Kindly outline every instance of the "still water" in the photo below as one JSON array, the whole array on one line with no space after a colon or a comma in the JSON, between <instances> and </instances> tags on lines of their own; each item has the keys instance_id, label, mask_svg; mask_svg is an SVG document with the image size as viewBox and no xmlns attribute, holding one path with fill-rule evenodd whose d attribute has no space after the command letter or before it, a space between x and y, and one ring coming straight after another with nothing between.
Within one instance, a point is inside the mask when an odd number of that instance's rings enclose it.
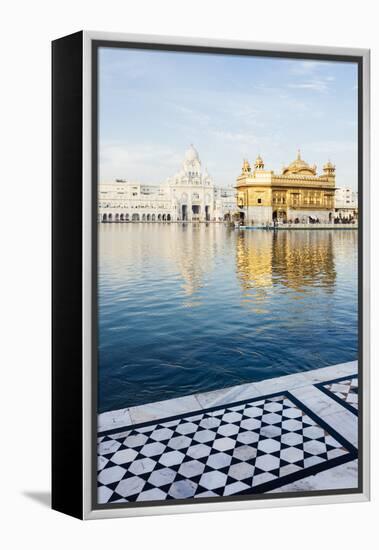
<instances>
[{"instance_id":1,"label":"still water","mask_svg":"<svg viewBox=\"0 0 379 550\"><path fill-rule=\"evenodd\" d=\"M321 367L356 359L358 347L357 300L357 230L244 231L231 229L221 224L141 224L99 224L99 412L152 402Z\"/></svg>"}]
</instances>

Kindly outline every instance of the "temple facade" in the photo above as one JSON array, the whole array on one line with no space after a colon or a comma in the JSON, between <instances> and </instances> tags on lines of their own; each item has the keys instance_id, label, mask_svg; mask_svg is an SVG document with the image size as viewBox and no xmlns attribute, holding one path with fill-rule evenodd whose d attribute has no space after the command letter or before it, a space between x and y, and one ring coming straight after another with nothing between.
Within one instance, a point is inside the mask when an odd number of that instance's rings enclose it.
<instances>
[{"instance_id":1,"label":"temple facade","mask_svg":"<svg viewBox=\"0 0 379 550\"><path fill-rule=\"evenodd\" d=\"M252 169L248 160L243 161L242 171L236 180L237 205L242 221L249 224L268 224L273 222L282 223L307 223L312 220L317 220L321 223L332 223L334 218L335 198L335 166L329 161L323 167L323 173L318 176L315 164L311 166L302 159L299 151L296 159L283 169L279 175L272 170L266 170L262 157L258 156Z\"/></svg>"},{"instance_id":2,"label":"temple facade","mask_svg":"<svg viewBox=\"0 0 379 550\"><path fill-rule=\"evenodd\" d=\"M182 221L190 222L201 221L221 221L231 219L236 210L235 188L231 187L222 188L216 187L212 178L203 167L196 149L192 144L186 152L180 170L160 185L146 185L121 179L109 182L104 182L99 185L98 196L98 221L105 222L137 222Z\"/></svg>"},{"instance_id":3,"label":"temple facade","mask_svg":"<svg viewBox=\"0 0 379 550\"><path fill-rule=\"evenodd\" d=\"M210 221L214 219L214 183L207 170L203 170L201 162L198 153L192 144L185 154L181 169L173 176L167 179L166 185L173 200L177 206L178 214L178 220L185 221Z\"/></svg>"}]
</instances>

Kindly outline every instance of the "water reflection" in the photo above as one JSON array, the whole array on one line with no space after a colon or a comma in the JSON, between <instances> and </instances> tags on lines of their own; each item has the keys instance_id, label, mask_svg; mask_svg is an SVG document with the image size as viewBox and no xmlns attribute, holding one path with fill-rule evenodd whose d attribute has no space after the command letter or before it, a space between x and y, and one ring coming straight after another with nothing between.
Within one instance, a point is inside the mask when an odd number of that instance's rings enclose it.
<instances>
[{"instance_id":1,"label":"water reflection","mask_svg":"<svg viewBox=\"0 0 379 550\"><path fill-rule=\"evenodd\" d=\"M236 231L220 224L100 224L99 230L99 399L101 411L114 409L232 385L319 367L354 359L357 355L357 232L340 230L314 231Z\"/></svg>"},{"instance_id":2,"label":"water reflection","mask_svg":"<svg viewBox=\"0 0 379 550\"><path fill-rule=\"evenodd\" d=\"M279 285L293 289L301 294L308 287L313 288L323 286L327 292L333 292L334 285L336 280L336 271L334 262L333 239L333 231L293 231L272 232L262 231L253 232L249 231L239 231L236 246L236 259L237 273L243 290L246 296L254 300L261 300L267 297L272 286ZM256 293L251 293L252 288Z\"/></svg>"}]
</instances>

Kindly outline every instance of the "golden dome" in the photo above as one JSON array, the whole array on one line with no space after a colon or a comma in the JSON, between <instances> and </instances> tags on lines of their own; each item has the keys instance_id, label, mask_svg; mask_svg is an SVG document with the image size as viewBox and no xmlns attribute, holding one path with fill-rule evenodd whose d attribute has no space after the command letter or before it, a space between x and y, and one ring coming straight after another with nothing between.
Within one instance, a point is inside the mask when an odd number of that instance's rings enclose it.
<instances>
[{"instance_id":1,"label":"golden dome","mask_svg":"<svg viewBox=\"0 0 379 550\"><path fill-rule=\"evenodd\" d=\"M297 158L288 166L283 168L283 175L291 174L308 175L316 175L316 166L311 166L302 159L301 158L300 150L298 150Z\"/></svg>"}]
</instances>

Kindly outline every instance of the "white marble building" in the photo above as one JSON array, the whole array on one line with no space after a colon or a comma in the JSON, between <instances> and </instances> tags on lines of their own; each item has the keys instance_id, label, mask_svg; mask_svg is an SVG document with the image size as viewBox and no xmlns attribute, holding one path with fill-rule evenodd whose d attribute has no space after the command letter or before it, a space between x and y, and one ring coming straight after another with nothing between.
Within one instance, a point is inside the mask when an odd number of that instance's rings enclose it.
<instances>
[{"instance_id":1,"label":"white marble building","mask_svg":"<svg viewBox=\"0 0 379 550\"><path fill-rule=\"evenodd\" d=\"M350 220L356 220L358 216L358 192L353 190L348 187L337 187L335 191L335 217L341 219L346 218Z\"/></svg>"},{"instance_id":2,"label":"white marble building","mask_svg":"<svg viewBox=\"0 0 379 550\"><path fill-rule=\"evenodd\" d=\"M215 187L214 193L215 201L215 206L214 219L217 221L231 221L234 213L237 211L236 204L236 198L235 191L234 187L230 187L220 188Z\"/></svg>"},{"instance_id":3,"label":"white marble building","mask_svg":"<svg viewBox=\"0 0 379 550\"><path fill-rule=\"evenodd\" d=\"M175 205L165 187L161 188L157 186L149 186L134 182L130 182L125 180L116 180L113 182L99 184L98 205L98 220L104 222L143 221L169 221L176 220L177 216Z\"/></svg>"},{"instance_id":4,"label":"white marble building","mask_svg":"<svg viewBox=\"0 0 379 550\"><path fill-rule=\"evenodd\" d=\"M220 221L231 218L236 208L235 192L233 188L217 188L207 171L203 169L198 153L192 144L185 154L181 169L160 186L146 185L125 180L117 180L99 185L98 206L98 220L102 222L113 222L136 221L148 222L161 221Z\"/></svg>"},{"instance_id":5,"label":"white marble building","mask_svg":"<svg viewBox=\"0 0 379 550\"><path fill-rule=\"evenodd\" d=\"M214 184L206 169L203 171L200 159L198 153L192 144L186 152L181 170L167 180L166 185L170 189L173 200L176 204L178 209L178 219L185 221L209 221L214 219L214 212L215 208L214 199Z\"/></svg>"}]
</instances>

